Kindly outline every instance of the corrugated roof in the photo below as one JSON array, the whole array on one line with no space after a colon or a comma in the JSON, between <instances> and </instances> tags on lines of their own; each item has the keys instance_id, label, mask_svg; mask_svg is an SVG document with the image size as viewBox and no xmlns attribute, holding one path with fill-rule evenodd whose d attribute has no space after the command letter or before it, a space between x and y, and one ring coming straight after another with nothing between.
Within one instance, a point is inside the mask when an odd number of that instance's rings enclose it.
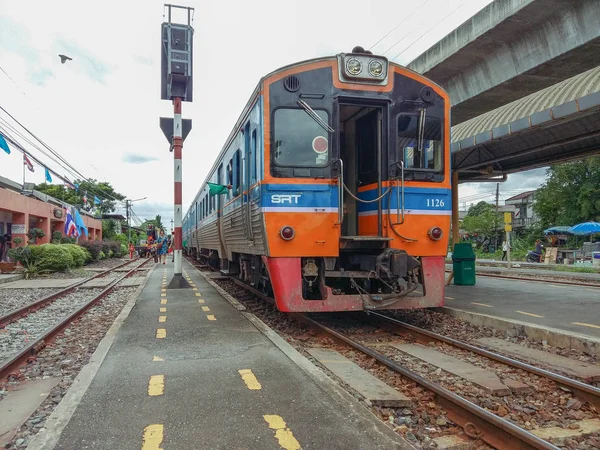
<instances>
[{"instance_id":1,"label":"corrugated roof","mask_svg":"<svg viewBox=\"0 0 600 450\"><path fill-rule=\"evenodd\" d=\"M509 201L518 200L526 198L532 194L533 194L537 191L533 190L531 191L527 191L509 198L504 201Z\"/></svg>"},{"instance_id":2,"label":"corrugated roof","mask_svg":"<svg viewBox=\"0 0 600 450\"><path fill-rule=\"evenodd\" d=\"M527 117L539 112L555 107L600 91L600 66L599 66L535 93L452 127L452 143L458 142L462 140Z\"/></svg>"}]
</instances>

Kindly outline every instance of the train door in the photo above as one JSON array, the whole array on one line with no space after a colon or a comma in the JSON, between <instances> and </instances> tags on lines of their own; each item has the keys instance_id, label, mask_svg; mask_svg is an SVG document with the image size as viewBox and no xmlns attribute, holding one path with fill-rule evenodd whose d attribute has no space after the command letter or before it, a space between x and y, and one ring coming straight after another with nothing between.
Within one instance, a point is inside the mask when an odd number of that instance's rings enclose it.
<instances>
[{"instance_id":1,"label":"train door","mask_svg":"<svg viewBox=\"0 0 600 450\"><path fill-rule=\"evenodd\" d=\"M384 158L383 151L383 138L384 108L380 106L371 106L344 103L339 105L340 132L339 147L340 158L343 162L343 175L345 187L343 195L344 211L342 226L342 246L349 241L387 240L383 235L382 225L383 219L383 185L382 170Z\"/></svg>"},{"instance_id":2,"label":"train door","mask_svg":"<svg viewBox=\"0 0 600 450\"><path fill-rule=\"evenodd\" d=\"M250 123L246 123L244 130L244 151L242 177L242 217L245 235L247 240L251 241L253 240L251 216L251 191L250 193L253 154L250 143Z\"/></svg>"}]
</instances>

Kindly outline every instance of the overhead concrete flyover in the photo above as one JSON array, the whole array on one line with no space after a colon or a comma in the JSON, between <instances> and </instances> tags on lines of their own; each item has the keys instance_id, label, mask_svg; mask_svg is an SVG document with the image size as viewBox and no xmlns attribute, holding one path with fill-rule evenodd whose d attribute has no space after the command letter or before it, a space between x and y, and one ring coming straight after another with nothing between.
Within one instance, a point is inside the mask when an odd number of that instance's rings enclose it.
<instances>
[{"instance_id":1,"label":"overhead concrete flyover","mask_svg":"<svg viewBox=\"0 0 600 450\"><path fill-rule=\"evenodd\" d=\"M600 53L600 0L495 0L409 64L409 68L425 75L440 84L449 92L452 104L452 125L458 124L595 67Z\"/></svg>"},{"instance_id":2,"label":"overhead concrete flyover","mask_svg":"<svg viewBox=\"0 0 600 450\"><path fill-rule=\"evenodd\" d=\"M571 160L600 153L600 66L590 70L453 127L451 151L453 171L458 172L460 182L475 181L545 166L554 163Z\"/></svg>"}]
</instances>

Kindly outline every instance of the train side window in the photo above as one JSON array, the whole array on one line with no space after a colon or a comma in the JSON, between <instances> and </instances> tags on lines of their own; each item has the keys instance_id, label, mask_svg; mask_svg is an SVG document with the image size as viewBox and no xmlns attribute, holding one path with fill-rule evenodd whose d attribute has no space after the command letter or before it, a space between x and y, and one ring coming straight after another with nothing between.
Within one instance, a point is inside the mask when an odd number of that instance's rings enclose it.
<instances>
[{"instance_id":1,"label":"train side window","mask_svg":"<svg viewBox=\"0 0 600 450\"><path fill-rule=\"evenodd\" d=\"M398 160L403 160L405 169L429 170L438 172L443 169L443 158L442 129L440 120L438 118L426 116L423 124L420 124L418 115L413 115L401 114L398 118L398 123L397 138Z\"/></svg>"},{"instance_id":2,"label":"train side window","mask_svg":"<svg viewBox=\"0 0 600 450\"><path fill-rule=\"evenodd\" d=\"M258 161L257 154L257 135L256 130L253 130L251 140L251 153L250 157L251 175L251 186L257 182L257 165Z\"/></svg>"},{"instance_id":3,"label":"train side window","mask_svg":"<svg viewBox=\"0 0 600 450\"><path fill-rule=\"evenodd\" d=\"M232 172L233 170L233 181L232 185L233 195L236 196L240 195L241 177L241 152L239 149L234 153Z\"/></svg>"}]
</instances>

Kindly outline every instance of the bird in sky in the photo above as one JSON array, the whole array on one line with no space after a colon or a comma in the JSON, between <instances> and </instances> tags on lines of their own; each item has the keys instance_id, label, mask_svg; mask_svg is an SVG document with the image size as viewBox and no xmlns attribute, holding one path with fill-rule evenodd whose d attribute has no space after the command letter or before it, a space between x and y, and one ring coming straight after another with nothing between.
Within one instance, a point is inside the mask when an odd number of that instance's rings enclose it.
<instances>
[{"instance_id":1,"label":"bird in sky","mask_svg":"<svg viewBox=\"0 0 600 450\"><path fill-rule=\"evenodd\" d=\"M60 57L62 65L63 63L64 65L66 61L70 61L73 59L65 55L59 54L58 56Z\"/></svg>"}]
</instances>

